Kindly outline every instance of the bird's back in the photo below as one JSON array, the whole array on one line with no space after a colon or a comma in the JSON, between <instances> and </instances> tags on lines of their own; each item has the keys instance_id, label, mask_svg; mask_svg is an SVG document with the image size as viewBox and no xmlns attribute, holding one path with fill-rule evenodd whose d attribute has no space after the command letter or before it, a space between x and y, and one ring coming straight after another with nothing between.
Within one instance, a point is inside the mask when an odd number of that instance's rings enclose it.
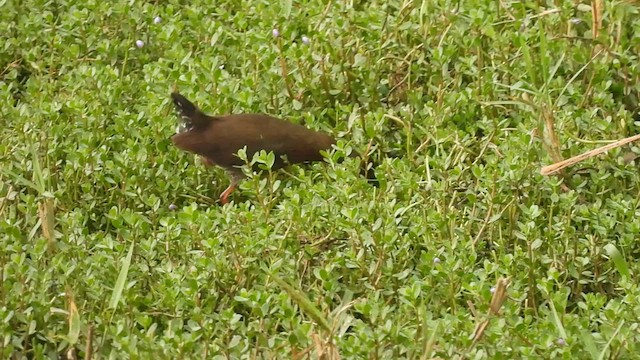
<instances>
[{"instance_id":1,"label":"bird's back","mask_svg":"<svg viewBox=\"0 0 640 360\"><path fill-rule=\"evenodd\" d=\"M335 141L331 136L305 128L304 126L288 122L271 116L259 114L237 114L212 117L207 127L189 130L187 133L192 144L197 144L197 149L185 149L199 154L219 165L227 168L242 165L242 161L235 155L237 151L246 146L248 159L251 159L254 153L263 150L274 153L276 160L273 168L277 169L285 165L282 156L286 156L288 163L299 163L322 160L321 150L328 150Z\"/></svg>"}]
</instances>

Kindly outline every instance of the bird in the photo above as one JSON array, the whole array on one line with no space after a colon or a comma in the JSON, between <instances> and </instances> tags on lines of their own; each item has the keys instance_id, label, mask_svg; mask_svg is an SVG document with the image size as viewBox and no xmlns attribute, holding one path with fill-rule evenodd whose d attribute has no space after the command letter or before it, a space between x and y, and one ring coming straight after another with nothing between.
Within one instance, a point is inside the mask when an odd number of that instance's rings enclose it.
<instances>
[{"instance_id":1,"label":"bird","mask_svg":"<svg viewBox=\"0 0 640 360\"><path fill-rule=\"evenodd\" d=\"M283 120L266 114L246 113L215 116L206 114L200 108L178 92L172 91L171 97L181 121L176 132L171 138L172 143L179 149L200 156L206 166L217 166L223 168L229 176L230 184L219 196L220 204L228 204L230 195L244 177L241 167L245 162L237 156L238 151L246 146L247 159L252 159L254 153L262 151L273 152L276 159L271 169L276 170L291 164L311 163L324 160L321 151L329 151L336 142L335 138L325 133L309 129L304 126ZM375 175L374 164L362 161L361 166L361 173L373 186L378 186L378 180ZM358 152L352 151L349 157L359 157Z\"/></svg>"}]
</instances>

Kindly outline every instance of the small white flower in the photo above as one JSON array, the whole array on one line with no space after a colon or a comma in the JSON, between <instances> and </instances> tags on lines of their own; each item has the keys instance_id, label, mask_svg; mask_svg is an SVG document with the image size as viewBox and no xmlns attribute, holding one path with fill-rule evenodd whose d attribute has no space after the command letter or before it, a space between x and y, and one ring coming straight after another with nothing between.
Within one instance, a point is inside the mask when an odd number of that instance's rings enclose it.
<instances>
[{"instance_id":1,"label":"small white flower","mask_svg":"<svg viewBox=\"0 0 640 360\"><path fill-rule=\"evenodd\" d=\"M306 36L302 36L301 41L302 39L302 41L305 45L309 45L310 43L310 39Z\"/></svg>"},{"instance_id":2,"label":"small white flower","mask_svg":"<svg viewBox=\"0 0 640 360\"><path fill-rule=\"evenodd\" d=\"M276 38L280 36L279 30L277 29L273 29L272 32L273 37L277 37Z\"/></svg>"},{"instance_id":3,"label":"small white flower","mask_svg":"<svg viewBox=\"0 0 640 360\"><path fill-rule=\"evenodd\" d=\"M158 16L156 16L153 21L155 25L156 24L159 24L161 22L161 18Z\"/></svg>"},{"instance_id":4,"label":"small white flower","mask_svg":"<svg viewBox=\"0 0 640 360\"><path fill-rule=\"evenodd\" d=\"M144 47L145 44L144 43L142 40L138 40L136 41L136 45L139 49L140 48Z\"/></svg>"}]
</instances>

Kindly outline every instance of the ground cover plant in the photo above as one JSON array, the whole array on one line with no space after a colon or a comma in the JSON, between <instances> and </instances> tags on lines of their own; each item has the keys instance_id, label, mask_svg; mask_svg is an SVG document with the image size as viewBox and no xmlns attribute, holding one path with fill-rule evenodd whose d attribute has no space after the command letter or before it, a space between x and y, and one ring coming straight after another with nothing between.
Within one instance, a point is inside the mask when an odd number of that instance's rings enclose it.
<instances>
[{"instance_id":1,"label":"ground cover plant","mask_svg":"<svg viewBox=\"0 0 640 360\"><path fill-rule=\"evenodd\" d=\"M640 248L638 143L618 148L549 176L540 175L540 167L640 132L640 19L637 1L462 1L176 1L136 2L0 0L0 118L0 358L23 359L57 358L166 359L280 358L371 359L414 358L531 358L630 359L640 354L638 267ZM265 112L341 138L324 163L249 177L224 208L214 201L228 181L221 169L208 169L169 142L178 120L168 98L174 86L209 113ZM378 162L379 189L359 178L357 158L339 162L352 149L365 150L372 139L369 156ZM269 165L269 153L254 160Z\"/></svg>"}]
</instances>

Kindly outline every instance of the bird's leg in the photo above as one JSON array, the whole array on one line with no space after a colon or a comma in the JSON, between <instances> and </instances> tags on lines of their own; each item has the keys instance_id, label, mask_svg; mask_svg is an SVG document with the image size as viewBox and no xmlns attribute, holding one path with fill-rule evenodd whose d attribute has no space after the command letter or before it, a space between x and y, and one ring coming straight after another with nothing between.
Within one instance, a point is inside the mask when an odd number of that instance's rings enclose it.
<instances>
[{"instance_id":1,"label":"bird's leg","mask_svg":"<svg viewBox=\"0 0 640 360\"><path fill-rule=\"evenodd\" d=\"M232 181L230 185L220 194L220 201L223 205L228 203L228 197L235 189L237 181L234 181L232 178ZM200 158L203 164L207 167L213 167L215 164L212 160L204 156L200 156Z\"/></svg>"},{"instance_id":2,"label":"bird's leg","mask_svg":"<svg viewBox=\"0 0 640 360\"><path fill-rule=\"evenodd\" d=\"M228 203L228 198L231 193L236 189L238 183L243 177L242 171L238 171L235 169L231 170L227 170L230 175L231 182L229 186L220 194L220 201L223 205Z\"/></svg>"},{"instance_id":3,"label":"bird's leg","mask_svg":"<svg viewBox=\"0 0 640 360\"><path fill-rule=\"evenodd\" d=\"M228 198L231 193L235 190L237 182L233 181L232 181L230 185L220 194L220 201L223 205L228 203Z\"/></svg>"}]
</instances>

